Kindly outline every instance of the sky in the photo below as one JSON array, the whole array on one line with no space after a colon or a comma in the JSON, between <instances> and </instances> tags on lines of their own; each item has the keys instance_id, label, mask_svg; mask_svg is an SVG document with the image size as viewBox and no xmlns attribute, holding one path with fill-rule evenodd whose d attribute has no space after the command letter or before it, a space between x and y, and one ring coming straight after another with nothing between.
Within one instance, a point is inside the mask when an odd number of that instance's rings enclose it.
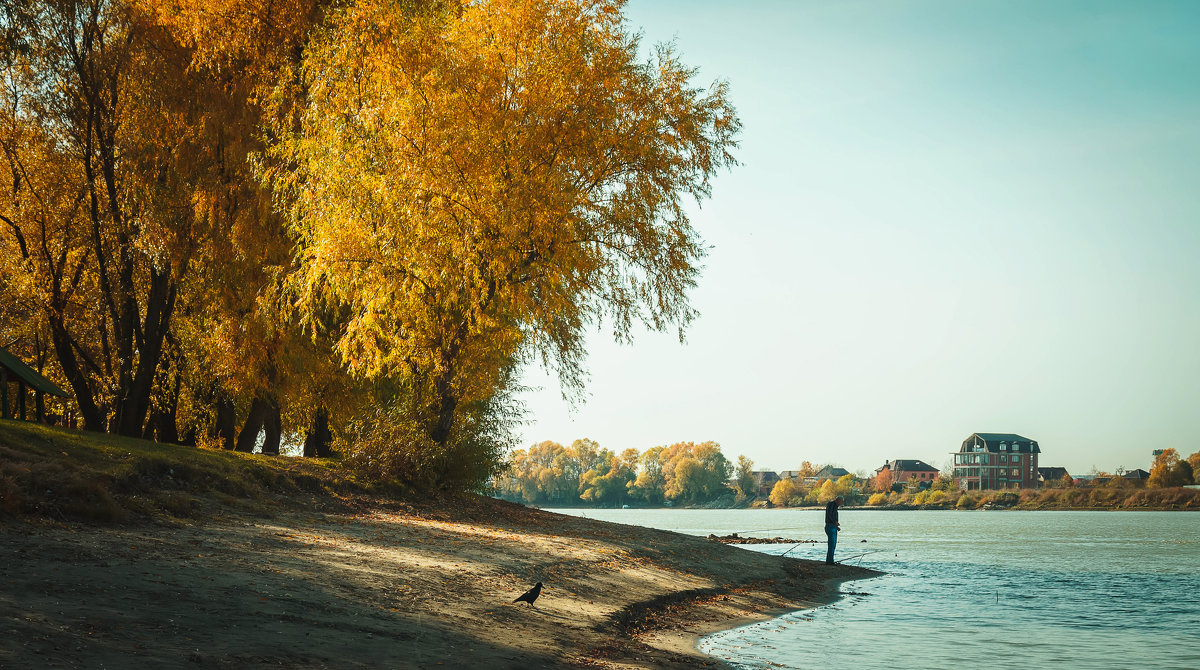
<instances>
[{"instance_id":1,"label":"sky","mask_svg":"<svg viewBox=\"0 0 1200 670\"><path fill-rule=\"evenodd\" d=\"M971 432L1015 432L1040 442L1040 464L1084 474L1092 469L1149 468L1152 449L1200 450L1200 73L1200 2L1021 0L724 2L717 0L633 0L625 14L648 44L674 40L684 62L700 68L697 83L727 80L744 126L737 167L715 179L712 198L692 208L693 225L711 248L691 303L701 312L680 344L677 333L638 332L632 345L617 345L603 324L589 337L589 381L584 403L565 402L557 378L536 366L525 370L523 446L549 439L565 444L586 436L615 451L688 441L717 440L728 457L744 454L760 469L797 469L802 459L870 472L888 459L913 458L942 468Z\"/></svg>"}]
</instances>

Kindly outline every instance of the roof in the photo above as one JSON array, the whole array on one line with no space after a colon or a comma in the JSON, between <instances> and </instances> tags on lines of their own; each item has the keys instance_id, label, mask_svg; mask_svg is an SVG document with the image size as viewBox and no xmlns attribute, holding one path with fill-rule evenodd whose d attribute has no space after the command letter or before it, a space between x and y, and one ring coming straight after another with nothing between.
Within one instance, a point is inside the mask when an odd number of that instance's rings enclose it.
<instances>
[{"instance_id":1,"label":"roof","mask_svg":"<svg viewBox=\"0 0 1200 670\"><path fill-rule=\"evenodd\" d=\"M1039 475L1046 481L1062 479L1065 476L1069 476L1065 467L1039 467L1037 470Z\"/></svg>"},{"instance_id":2,"label":"roof","mask_svg":"<svg viewBox=\"0 0 1200 670\"><path fill-rule=\"evenodd\" d=\"M940 472L939 469L920 460L910 459L897 459L886 463L884 466L893 471L915 471Z\"/></svg>"},{"instance_id":3,"label":"roof","mask_svg":"<svg viewBox=\"0 0 1200 670\"><path fill-rule=\"evenodd\" d=\"M0 367L5 368L18 377L21 381L39 391L61 397L69 397L69 394L64 391L48 379L31 368L18 358L0 346Z\"/></svg>"},{"instance_id":4,"label":"roof","mask_svg":"<svg viewBox=\"0 0 1200 670\"><path fill-rule=\"evenodd\" d=\"M1127 479L1149 479L1150 473L1140 468L1127 472L1122 476Z\"/></svg>"},{"instance_id":5,"label":"roof","mask_svg":"<svg viewBox=\"0 0 1200 670\"><path fill-rule=\"evenodd\" d=\"M756 483L760 485L764 482L772 482L777 481L781 478L773 471L752 471L751 473Z\"/></svg>"},{"instance_id":6,"label":"roof","mask_svg":"<svg viewBox=\"0 0 1200 670\"><path fill-rule=\"evenodd\" d=\"M843 468L831 466L823 466L814 476L820 479L827 478L839 478L850 473Z\"/></svg>"},{"instance_id":7,"label":"roof","mask_svg":"<svg viewBox=\"0 0 1200 670\"><path fill-rule=\"evenodd\" d=\"M1011 450L1007 449L1004 451L1017 451L1021 453L1041 453L1040 448L1035 440L1017 434L1005 433L973 433L963 442L960 452L974 451L968 448L968 444L983 444L987 452L1001 452L1000 445L1018 445L1018 449Z\"/></svg>"},{"instance_id":8,"label":"roof","mask_svg":"<svg viewBox=\"0 0 1200 670\"><path fill-rule=\"evenodd\" d=\"M785 470L778 473L780 478L797 478L801 476L802 471L798 470Z\"/></svg>"}]
</instances>

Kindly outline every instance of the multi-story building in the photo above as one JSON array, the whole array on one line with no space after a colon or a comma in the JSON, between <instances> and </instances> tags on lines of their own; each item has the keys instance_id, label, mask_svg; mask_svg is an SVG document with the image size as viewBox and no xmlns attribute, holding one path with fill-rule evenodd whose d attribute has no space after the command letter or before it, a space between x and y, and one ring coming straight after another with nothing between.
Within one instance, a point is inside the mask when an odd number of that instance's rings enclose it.
<instances>
[{"instance_id":1,"label":"multi-story building","mask_svg":"<svg viewBox=\"0 0 1200 670\"><path fill-rule=\"evenodd\" d=\"M954 479L959 488L964 490L1022 488L1033 488L1037 486L1038 456L1041 450L1036 441L1016 434L984 433L974 433L965 440L958 452L953 452L954 462Z\"/></svg>"}]
</instances>

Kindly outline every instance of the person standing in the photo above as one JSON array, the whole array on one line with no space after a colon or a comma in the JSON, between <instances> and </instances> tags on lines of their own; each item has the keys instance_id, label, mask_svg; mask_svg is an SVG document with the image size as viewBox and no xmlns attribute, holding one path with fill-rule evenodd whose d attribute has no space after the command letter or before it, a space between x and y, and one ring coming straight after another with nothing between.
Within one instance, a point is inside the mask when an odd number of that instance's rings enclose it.
<instances>
[{"instance_id":1,"label":"person standing","mask_svg":"<svg viewBox=\"0 0 1200 670\"><path fill-rule=\"evenodd\" d=\"M828 540L828 547L826 560L826 564L830 565L834 565L834 555L837 539L837 534L840 527L838 513L838 509L844 502L842 496L838 496L826 504L825 519L825 530Z\"/></svg>"}]
</instances>

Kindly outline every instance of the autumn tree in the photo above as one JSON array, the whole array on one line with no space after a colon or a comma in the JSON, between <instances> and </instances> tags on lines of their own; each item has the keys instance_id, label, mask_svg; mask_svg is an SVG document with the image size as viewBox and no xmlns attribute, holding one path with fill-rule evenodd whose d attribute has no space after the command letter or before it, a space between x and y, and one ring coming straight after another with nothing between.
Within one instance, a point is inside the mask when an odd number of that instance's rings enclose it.
<instances>
[{"instance_id":1,"label":"autumn tree","mask_svg":"<svg viewBox=\"0 0 1200 670\"><path fill-rule=\"evenodd\" d=\"M239 442L248 449L265 425L265 452L278 448L284 415L302 416L320 432L322 406L284 405L291 380L304 403L323 395L303 377L321 378L330 355L316 347L305 356L278 301L269 300L272 279L290 260L291 243L247 159L259 146L259 100L271 89L315 18L314 3L255 0L200 0L182 5L131 0L38 1L4 4L4 76L0 145L15 183L0 198L6 230L0 231L0 247L33 292L23 295L53 346L56 362L88 428L171 441L195 442L197 430L208 426L234 447L235 395L245 421ZM345 385L325 385L324 397L344 398ZM294 376L288 365L304 369Z\"/></svg>"},{"instance_id":2,"label":"autumn tree","mask_svg":"<svg viewBox=\"0 0 1200 670\"><path fill-rule=\"evenodd\" d=\"M628 495L628 484L636 479L636 458L630 460L627 453L622 457L606 449L601 449L595 462L580 478L580 499L593 504L604 505L604 504L619 505L623 504Z\"/></svg>"},{"instance_id":3,"label":"autumn tree","mask_svg":"<svg viewBox=\"0 0 1200 670\"><path fill-rule=\"evenodd\" d=\"M663 453L667 448L660 446L655 446L642 453L639 459L639 469L636 479L627 485L630 494L641 499L650 504L660 504L665 500L666 480L663 470Z\"/></svg>"},{"instance_id":4,"label":"autumn tree","mask_svg":"<svg viewBox=\"0 0 1200 670\"><path fill-rule=\"evenodd\" d=\"M773 486L768 498L773 505L779 507L784 507L788 506L795 495L796 491L796 487L791 480L786 478L780 480Z\"/></svg>"},{"instance_id":5,"label":"autumn tree","mask_svg":"<svg viewBox=\"0 0 1200 670\"><path fill-rule=\"evenodd\" d=\"M802 480L808 478L814 477L819 469L816 465L809 461L805 460L801 464L797 477Z\"/></svg>"},{"instance_id":6,"label":"autumn tree","mask_svg":"<svg viewBox=\"0 0 1200 670\"><path fill-rule=\"evenodd\" d=\"M893 475L890 468L885 468L878 473L872 480L873 490L878 492L882 492L886 493L891 491L893 484Z\"/></svg>"},{"instance_id":7,"label":"autumn tree","mask_svg":"<svg viewBox=\"0 0 1200 670\"><path fill-rule=\"evenodd\" d=\"M1187 462L1180 459L1177 450L1173 448L1163 449L1155 458L1147 484L1150 488L1161 488L1182 486L1191 482L1190 466L1187 473L1180 467L1181 463L1186 464Z\"/></svg>"},{"instance_id":8,"label":"autumn tree","mask_svg":"<svg viewBox=\"0 0 1200 670\"><path fill-rule=\"evenodd\" d=\"M832 480L826 479L822 481L817 490L817 503L824 504L834 499L839 495L836 486Z\"/></svg>"},{"instance_id":9,"label":"autumn tree","mask_svg":"<svg viewBox=\"0 0 1200 670\"><path fill-rule=\"evenodd\" d=\"M758 493L753 472L753 463L750 459L743 455L739 455L737 460L734 483L739 497L745 499L754 498Z\"/></svg>"},{"instance_id":10,"label":"autumn tree","mask_svg":"<svg viewBox=\"0 0 1200 670\"><path fill-rule=\"evenodd\" d=\"M669 46L659 46L648 63L640 59L640 42L623 21L621 0L494 0L470 3L414 3L401 0L362 0L339 7L304 49L297 110L268 129L277 140L265 156L263 171L298 242L297 267L288 280L305 320L337 315L335 347L347 367L360 376L393 378L406 392L414 448L447 453L447 459L486 459L472 445L470 409L484 407L511 382L510 370L523 361L540 360L557 370L569 394L582 388L585 331L604 320L624 340L638 322L657 330L686 326L694 316L686 294L694 286L705 247L690 223L684 199L707 197L714 173L731 163L739 125L722 82L704 90Z\"/></svg>"},{"instance_id":11,"label":"autumn tree","mask_svg":"<svg viewBox=\"0 0 1200 670\"><path fill-rule=\"evenodd\" d=\"M192 172L189 96L177 96L188 80L172 45L127 4L102 0L4 4L7 37L0 46L6 68L2 107L8 132L2 140L13 185L5 220L28 262L23 269L43 288L41 311L48 325L58 360L87 428L140 436L181 278L187 271L194 240L184 179ZM22 241L42 241L41 232L50 232L50 248L31 251ZM172 144L180 151L163 150Z\"/></svg>"},{"instance_id":12,"label":"autumn tree","mask_svg":"<svg viewBox=\"0 0 1200 670\"><path fill-rule=\"evenodd\" d=\"M729 491L728 482L734 468L722 453L719 444L710 441L705 443L682 442L667 446L660 456L665 487L664 496L678 502L694 503L713 499Z\"/></svg>"}]
</instances>

